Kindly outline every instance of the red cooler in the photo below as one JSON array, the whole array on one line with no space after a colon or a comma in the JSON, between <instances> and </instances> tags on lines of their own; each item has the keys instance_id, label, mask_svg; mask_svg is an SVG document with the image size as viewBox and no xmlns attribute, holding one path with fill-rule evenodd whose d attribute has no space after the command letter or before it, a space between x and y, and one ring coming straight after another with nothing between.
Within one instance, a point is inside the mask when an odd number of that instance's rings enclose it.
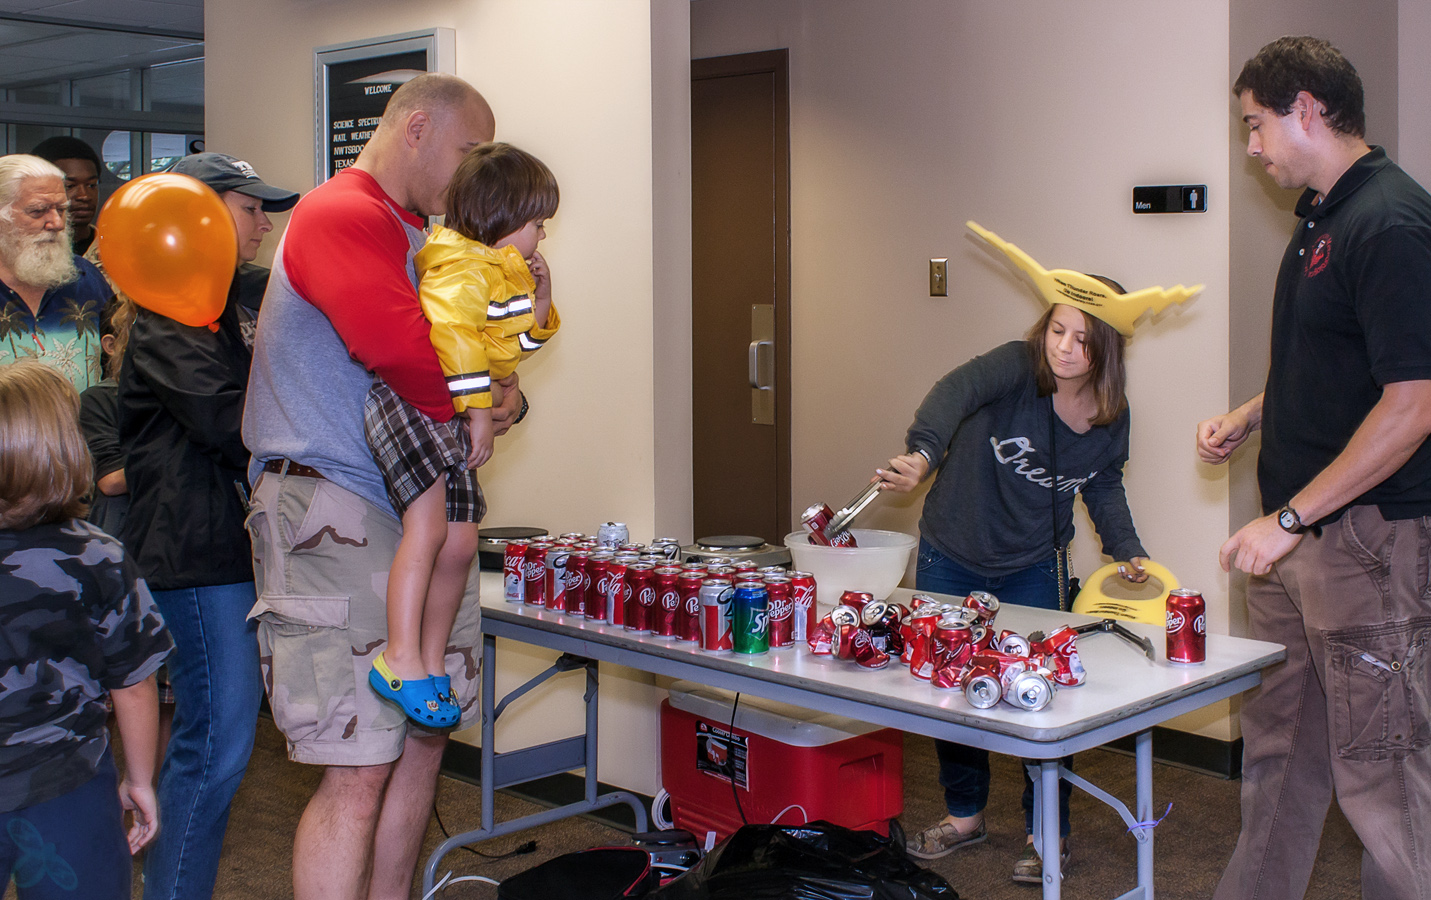
<instances>
[{"instance_id":1,"label":"red cooler","mask_svg":"<svg viewBox=\"0 0 1431 900\"><path fill-rule=\"evenodd\" d=\"M902 813L902 732L742 694L732 733L731 729L732 693L686 681L675 682L661 708L661 752L663 788L670 794L673 826L691 831L702 845L711 830L722 840L742 825L730 785L733 771L745 818L752 824L796 824L823 819L845 827L888 834L888 820Z\"/></svg>"}]
</instances>

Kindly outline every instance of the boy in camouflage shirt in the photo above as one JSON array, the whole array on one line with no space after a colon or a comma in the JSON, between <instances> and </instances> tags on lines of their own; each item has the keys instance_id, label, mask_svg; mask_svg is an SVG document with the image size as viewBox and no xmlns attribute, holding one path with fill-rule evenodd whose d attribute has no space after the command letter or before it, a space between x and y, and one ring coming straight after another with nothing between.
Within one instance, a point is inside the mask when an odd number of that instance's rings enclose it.
<instances>
[{"instance_id":1,"label":"boy in camouflage shirt","mask_svg":"<svg viewBox=\"0 0 1431 900\"><path fill-rule=\"evenodd\" d=\"M77 426L78 396L63 378L39 363L21 362L0 368L0 503L0 876L14 878L21 900L37 897L129 898L131 875L129 856L152 839L159 827L153 782L158 715L154 674L173 645L144 583L137 578L119 542L80 519L92 477L88 452ZM123 780L118 779L105 726L105 694L110 694L125 750ZM121 803L135 818L126 840Z\"/></svg>"}]
</instances>

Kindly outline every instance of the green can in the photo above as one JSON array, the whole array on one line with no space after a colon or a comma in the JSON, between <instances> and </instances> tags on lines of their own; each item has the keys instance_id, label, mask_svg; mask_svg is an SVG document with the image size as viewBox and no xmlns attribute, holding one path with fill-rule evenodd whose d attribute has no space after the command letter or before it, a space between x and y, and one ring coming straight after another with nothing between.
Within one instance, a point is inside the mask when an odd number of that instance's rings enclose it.
<instances>
[{"instance_id":1,"label":"green can","mask_svg":"<svg viewBox=\"0 0 1431 900\"><path fill-rule=\"evenodd\" d=\"M769 596L764 583L758 581L748 581L737 584L733 600L733 649L736 654L757 655L767 653L769 648L768 617Z\"/></svg>"}]
</instances>

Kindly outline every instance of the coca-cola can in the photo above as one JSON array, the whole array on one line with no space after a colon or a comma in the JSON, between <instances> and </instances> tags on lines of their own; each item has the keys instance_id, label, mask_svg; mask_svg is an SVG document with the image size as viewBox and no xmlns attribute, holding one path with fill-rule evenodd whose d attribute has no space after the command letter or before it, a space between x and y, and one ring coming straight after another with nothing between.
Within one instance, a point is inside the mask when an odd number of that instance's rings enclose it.
<instances>
[{"instance_id":1,"label":"coca-cola can","mask_svg":"<svg viewBox=\"0 0 1431 900\"><path fill-rule=\"evenodd\" d=\"M757 563L749 560L742 560L732 564L736 574L741 577L755 575L758 571L759 567Z\"/></svg>"},{"instance_id":2,"label":"coca-cola can","mask_svg":"<svg viewBox=\"0 0 1431 900\"><path fill-rule=\"evenodd\" d=\"M1035 649L1046 654L1052 664L1048 667L1053 671L1055 681L1059 686L1068 687L1082 685L1086 680L1086 672L1076 645L1077 632L1070 626L1065 625L1047 636Z\"/></svg>"},{"instance_id":3,"label":"coca-cola can","mask_svg":"<svg viewBox=\"0 0 1431 900\"><path fill-rule=\"evenodd\" d=\"M589 555L586 568L586 580L588 584L586 594L585 617L590 620L604 623L609 617L608 597L609 593L609 566L613 559L611 552L598 550Z\"/></svg>"},{"instance_id":4,"label":"coca-cola can","mask_svg":"<svg viewBox=\"0 0 1431 900\"><path fill-rule=\"evenodd\" d=\"M676 636L679 641L699 643L701 639L701 610L700 591L704 577L699 571L683 571L678 580L678 590L680 598L676 622Z\"/></svg>"},{"instance_id":5,"label":"coca-cola can","mask_svg":"<svg viewBox=\"0 0 1431 900\"><path fill-rule=\"evenodd\" d=\"M834 515L828 504L816 503L806 509L801 515L800 519L802 527L810 534L810 542L818 545L829 546L830 542L825 530Z\"/></svg>"},{"instance_id":6,"label":"coca-cola can","mask_svg":"<svg viewBox=\"0 0 1431 900\"><path fill-rule=\"evenodd\" d=\"M757 568L757 573L760 577L765 578L769 576L777 576L788 577L790 573L786 567L777 565L772 565Z\"/></svg>"},{"instance_id":7,"label":"coca-cola can","mask_svg":"<svg viewBox=\"0 0 1431 900\"><path fill-rule=\"evenodd\" d=\"M813 574L801 571L793 571L791 575L793 608L792 627L794 638L798 641L807 641L817 619L817 586Z\"/></svg>"},{"instance_id":8,"label":"coca-cola can","mask_svg":"<svg viewBox=\"0 0 1431 900\"><path fill-rule=\"evenodd\" d=\"M819 656L829 656L834 654L834 637L835 627L831 622L828 615L818 621L812 629L806 640L812 654Z\"/></svg>"},{"instance_id":9,"label":"coca-cola can","mask_svg":"<svg viewBox=\"0 0 1431 900\"><path fill-rule=\"evenodd\" d=\"M566 609L566 571L572 548L568 545L556 545L548 552L546 563L546 607L551 610L564 613Z\"/></svg>"},{"instance_id":10,"label":"coca-cola can","mask_svg":"<svg viewBox=\"0 0 1431 900\"><path fill-rule=\"evenodd\" d=\"M860 607L861 617L861 623L868 628L881 623L885 616L889 605L884 601L870 600Z\"/></svg>"},{"instance_id":11,"label":"coca-cola can","mask_svg":"<svg viewBox=\"0 0 1431 900\"><path fill-rule=\"evenodd\" d=\"M962 687L967 703L978 709L989 709L998 704L1003 696L1003 685L997 674L985 669L969 670L962 682Z\"/></svg>"},{"instance_id":12,"label":"coca-cola can","mask_svg":"<svg viewBox=\"0 0 1431 900\"><path fill-rule=\"evenodd\" d=\"M589 551L581 549L573 549L569 555L566 570L566 597L565 608L568 615L585 617L587 593L590 579L587 570L589 562Z\"/></svg>"},{"instance_id":13,"label":"coca-cola can","mask_svg":"<svg viewBox=\"0 0 1431 900\"><path fill-rule=\"evenodd\" d=\"M851 641L851 654L858 665L870 669L879 669L889 664L891 658L889 654L878 648L868 630L864 628L858 628L852 636Z\"/></svg>"},{"instance_id":14,"label":"coca-cola can","mask_svg":"<svg viewBox=\"0 0 1431 900\"><path fill-rule=\"evenodd\" d=\"M1023 710L1033 712L1041 710L1049 705L1055 692L1054 684L1041 672L1033 670L1024 670L1012 676L1004 689L1003 696L1006 701Z\"/></svg>"},{"instance_id":15,"label":"coca-cola can","mask_svg":"<svg viewBox=\"0 0 1431 900\"><path fill-rule=\"evenodd\" d=\"M624 627L626 607L629 591L626 575L629 564L622 559L614 557L607 564L608 575L606 585L607 620L612 626Z\"/></svg>"},{"instance_id":16,"label":"coca-cola can","mask_svg":"<svg viewBox=\"0 0 1431 900\"><path fill-rule=\"evenodd\" d=\"M554 545L550 542L542 541L529 544L524 562L524 605L546 607L546 565L547 555Z\"/></svg>"},{"instance_id":17,"label":"coca-cola can","mask_svg":"<svg viewBox=\"0 0 1431 900\"><path fill-rule=\"evenodd\" d=\"M567 532L559 535L559 539L563 544L575 545L586 540L588 536L579 532Z\"/></svg>"},{"instance_id":18,"label":"coca-cola can","mask_svg":"<svg viewBox=\"0 0 1431 900\"><path fill-rule=\"evenodd\" d=\"M599 526L597 537L598 542L605 547L617 548L629 541L629 529L624 523L608 522Z\"/></svg>"},{"instance_id":19,"label":"coca-cola can","mask_svg":"<svg viewBox=\"0 0 1431 900\"><path fill-rule=\"evenodd\" d=\"M701 650L712 653L729 653L733 651L733 612L734 584L729 578L707 578L702 584L700 591L701 617Z\"/></svg>"},{"instance_id":20,"label":"coca-cola can","mask_svg":"<svg viewBox=\"0 0 1431 900\"><path fill-rule=\"evenodd\" d=\"M866 604L875 600L874 595L868 592L854 591L844 591L839 600L839 605L851 606L857 610L862 610Z\"/></svg>"},{"instance_id":21,"label":"coca-cola can","mask_svg":"<svg viewBox=\"0 0 1431 900\"><path fill-rule=\"evenodd\" d=\"M1029 640L1025 636L1006 630L1000 634L996 646L999 651L1015 656L1028 657L1031 653L1031 646Z\"/></svg>"},{"instance_id":22,"label":"coca-cola can","mask_svg":"<svg viewBox=\"0 0 1431 900\"><path fill-rule=\"evenodd\" d=\"M524 599L524 562L528 547L527 541L508 541L504 549L504 601L511 603L522 603Z\"/></svg>"},{"instance_id":23,"label":"coca-cola can","mask_svg":"<svg viewBox=\"0 0 1431 900\"><path fill-rule=\"evenodd\" d=\"M839 626L847 625L860 626L860 611L855 607L844 604L840 604L834 607L829 615L832 624Z\"/></svg>"},{"instance_id":24,"label":"coca-cola can","mask_svg":"<svg viewBox=\"0 0 1431 900\"><path fill-rule=\"evenodd\" d=\"M651 633L652 611L655 605L654 565L646 562L639 562L627 567L626 572L625 621L623 626L626 630L641 633Z\"/></svg>"},{"instance_id":25,"label":"coca-cola can","mask_svg":"<svg viewBox=\"0 0 1431 900\"><path fill-rule=\"evenodd\" d=\"M907 626L905 648L902 658L909 666L912 677L928 681L934 672L931 642L939 617L937 610L931 607L926 607L912 616Z\"/></svg>"},{"instance_id":26,"label":"coca-cola can","mask_svg":"<svg viewBox=\"0 0 1431 900\"><path fill-rule=\"evenodd\" d=\"M763 578L768 592L768 623L769 645L771 649L778 649L795 645L796 640L794 630L793 584L791 579L782 575L768 575Z\"/></svg>"},{"instance_id":27,"label":"coca-cola can","mask_svg":"<svg viewBox=\"0 0 1431 900\"><path fill-rule=\"evenodd\" d=\"M681 605L679 586L681 570L674 566L662 566L654 570L655 603L651 611L651 626L653 634L660 637L675 638L677 634L677 621Z\"/></svg>"},{"instance_id":28,"label":"coca-cola can","mask_svg":"<svg viewBox=\"0 0 1431 900\"><path fill-rule=\"evenodd\" d=\"M681 564L680 567L684 573L698 573L703 576L707 573L709 563L692 560Z\"/></svg>"},{"instance_id":29,"label":"coca-cola can","mask_svg":"<svg viewBox=\"0 0 1431 900\"><path fill-rule=\"evenodd\" d=\"M987 592L981 591L975 591L968 595L963 604L966 608L973 609L977 614L980 622L986 625L992 622L998 612L999 602L995 596Z\"/></svg>"},{"instance_id":30,"label":"coca-cola can","mask_svg":"<svg viewBox=\"0 0 1431 900\"><path fill-rule=\"evenodd\" d=\"M1200 592L1189 589L1178 589L1170 592L1166 602L1166 658L1169 663L1180 665L1197 665L1206 661L1206 635L1205 602Z\"/></svg>"}]
</instances>

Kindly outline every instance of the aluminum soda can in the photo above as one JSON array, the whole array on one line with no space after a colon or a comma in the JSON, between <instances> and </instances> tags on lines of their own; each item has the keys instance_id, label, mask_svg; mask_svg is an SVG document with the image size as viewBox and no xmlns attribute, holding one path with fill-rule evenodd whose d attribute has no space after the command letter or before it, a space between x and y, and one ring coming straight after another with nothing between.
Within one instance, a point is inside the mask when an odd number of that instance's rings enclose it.
<instances>
[{"instance_id":1,"label":"aluminum soda can","mask_svg":"<svg viewBox=\"0 0 1431 900\"><path fill-rule=\"evenodd\" d=\"M790 574L792 585L792 599L793 605L792 630L795 641L807 641L816 623L817 617L817 586L813 574L801 571L794 571Z\"/></svg>"},{"instance_id":2,"label":"aluminum soda can","mask_svg":"<svg viewBox=\"0 0 1431 900\"><path fill-rule=\"evenodd\" d=\"M614 556L607 564L606 594L607 620L611 625L624 628L627 597L629 590L626 578L628 563Z\"/></svg>"},{"instance_id":3,"label":"aluminum soda can","mask_svg":"<svg viewBox=\"0 0 1431 900\"><path fill-rule=\"evenodd\" d=\"M782 575L768 575L763 579L769 596L768 604L769 618L769 645L773 650L793 646L796 641L793 628L794 622L793 587L791 579Z\"/></svg>"},{"instance_id":4,"label":"aluminum soda can","mask_svg":"<svg viewBox=\"0 0 1431 900\"><path fill-rule=\"evenodd\" d=\"M996 648L1001 652L1014 656L1027 657L1031 656L1031 646L1029 640L1024 636L1008 630L1000 633Z\"/></svg>"},{"instance_id":5,"label":"aluminum soda can","mask_svg":"<svg viewBox=\"0 0 1431 900\"><path fill-rule=\"evenodd\" d=\"M882 621L888 609L888 605L885 601L871 600L860 607L861 617L861 623L867 627L873 627Z\"/></svg>"},{"instance_id":6,"label":"aluminum soda can","mask_svg":"<svg viewBox=\"0 0 1431 900\"><path fill-rule=\"evenodd\" d=\"M582 549L573 549L568 558L566 573L566 611L569 615L585 617L586 603L590 581L590 577L587 571L589 563L589 551Z\"/></svg>"},{"instance_id":7,"label":"aluminum soda can","mask_svg":"<svg viewBox=\"0 0 1431 900\"><path fill-rule=\"evenodd\" d=\"M758 571L759 567L757 563L749 560L742 560L734 563L733 568L738 576L754 576Z\"/></svg>"},{"instance_id":8,"label":"aluminum soda can","mask_svg":"<svg viewBox=\"0 0 1431 900\"><path fill-rule=\"evenodd\" d=\"M681 605L679 586L681 571L677 566L663 566L654 569L655 602L651 611L651 626L653 634L660 637L675 638L677 634L677 622Z\"/></svg>"},{"instance_id":9,"label":"aluminum soda can","mask_svg":"<svg viewBox=\"0 0 1431 900\"><path fill-rule=\"evenodd\" d=\"M858 610L862 610L866 604L875 600L874 595L868 592L854 591L844 591L839 600L839 605L844 605L852 607Z\"/></svg>"},{"instance_id":10,"label":"aluminum soda can","mask_svg":"<svg viewBox=\"0 0 1431 900\"><path fill-rule=\"evenodd\" d=\"M729 578L707 578L702 583L700 591L701 615L701 649L711 653L730 653L733 649L733 614L734 586Z\"/></svg>"},{"instance_id":11,"label":"aluminum soda can","mask_svg":"<svg viewBox=\"0 0 1431 900\"><path fill-rule=\"evenodd\" d=\"M806 509L801 515L800 519L802 527L810 534L810 543L829 547L830 541L826 534L825 529L833 517L833 512L828 505L821 502L817 502Z\"/></svg>"},{"instance_id":12,"label":"aluminum soda can","mask_svg":"<svg viewBox=\"0 0 1431 900\"><path fill-rule=\"evenodd\" d=\"M681 554L681 545L677 539L668 537L655 539L651 544L651 548L659 552L667 560L679 563Z\"/></svg>"},{"instance_id":13,"label":"aluminum soda can","mask_svg":"<svg viewBox=\"0 0 1431 900\"><path fill-rule=\"evenodd\" d=\"M609 616L608 597L610 576L609 567L614 558L609 550L598 550L590 553L587 563L585 580L587 583L585 613L587 619L599 622L606 622Z\"/></svg>"},{"instance_id":14,"label":"aluminum soda can","mask_svg":"<svg viewBox=\"0 0 1431 900\"><path fill-rule=\"evenodd\" d=\"M627 541L620 544L616 549L622 552L639 553L647 549L644 544Z\"/></svg>"},{"instance_id":15,"label":"aluminum soda can","mask_svg":"<svg viewBox=\"0 0 1431 900\"><path fill-rule=\"evenodd\" d=\"M770 576L780 576L785 577L790 575L789 571L785 566L771 565L771 566L758 567L757 574L763 578Z\"/></svg>"},{"instance_id":16,"label":"aluminum soda can","mask_svg":"<svg viewBox=\"0 0 1431 900\"><path fill-rule=\"evenodd\" d=\"M693 560L682 563L680 566L683 572L692 573L698 573L704 576L708 570L708 563Z\"/></svg>"},{"instance_id":17,"label":"aluminum soda can","mask_svg":"<svg viewBox=\"0 0 1431 900\"><path fill-rule=\"evenodd\" d=\"M883 668L890 663L891 656L879 647L867 628L857 628L851 638L851 649L852 655L857 664L864 668L873 669Z\"/></svg>"},{"instance_id":18,"label":"aluminum soda can","mask_svg":"<svg viewBox=\"0 0 1431 900\"><path fill-rule=\"evenodd\" d=\"M756 580L738 582L735 591L733 605L733 648L736 654L753 655L765 654L769 649L769 594L764 583Z\"/></svg>"},{"instance_id":19,"label":"aluminum soda can","mask_svg":"<svg viewBox=\"0 0 1431 900\"><path fill-rule=\"evenodd\" d=\"M522 603L524 599L524 575L523 568L528 545L526 541L508 541L504 549L504 601L511 603Z\"/></svg>"},{"instance_id":20,"label":"aluminum soda can","mask_svg":"<svg viewBox=\"0 0 1431 900\"><path fill-rule=\"evenodd\" d=\"M1053 683L1041 672L1033 670L1025 670L1011 676L1002 694L1006 701L1023 710L1032 712L1041 710L1048 706L1052 699L1055 691Z\"/></svg>"},{"instance_id":21,"label":"aluminum soda can","mask_svg":"<svg viewBox=\"0 0 1431 900\"><path fill-rule=\"evenodd\" d=\"M1076 645L1077 632L1070 626L1065 625L1052 633L1039 643L1039 650L1049 655L1054 664L1050 667L1054 673L1054 680L1060 686L1068 687L1082 685L1086 680L1086 672Z\"/></svg>"},{"instance_id":22,"label":"aluminum soda can","mask_svg":"<svg viewBox=\"0 0 1431 900\"><path fill-rule=\"evenodd\" d=\"M967 596L962 606L974 610L977 614L980 622L986 625L992 622L998 612L999 602L995 596L987 592L981 591L975 591Z\"/></svg>"},{"instance_id":23,"label":"aluminum soda can","mask_svg":"<svg viewBox=\"0 0 1431 900\"><path fill-rule=\"evenodd\" d=\"M575 545L586 540L588 536L579 532L568 532L560 535L559 539L563 544Z\"/></svg>"},{"instance_id":24,"label":"aluminum soda can","mask_svg":"<svg viewBox=\"0 0 1431 900\"><path fill-rule=\"evenodd\" d=\"M651 633L652 610L655 605L654 566L644 561L627 566L625 580L625 621L623 627L628 631L643 633Z\"/></svg>"},{"instance_id":25,"label":"aluminum soda can","mask_svg":"<svg viewBox=\"0 0 1431 900\"><path fill-rule=\"evenodd\" d=\"M614 549L626 543L629 539L629 530L624 523L608 522L599 526L597 537L599 544Z\"/></svg>"},{"instance_id":26,"label":"aluminum soda can","mask_svg":"<svg viewBox=\"0 0 1431 900\"><path fill-rule=\"evenodd\" d=\"M676 636L678 641L699 643L701 639L701 610L700 591L704 578L701 573L694 571L683 571L678 578L678 590L680 597L680 605L678 609L676 623Z\"/></svg>"},{"instance_id":27,"label":"aluminum soda can","mask_svg":"<svg viewBox=\"0 0 1431 900\"><path fill-rule=\"evenodd\" d=\"M1178 589L1170 592L1166 602L1166 658L1169 663L1181 665L1196 665L1204 663L1206 658L1206 635L1205 602L1200 592L1188 589Z\"/></svg>"},{"instance_id":28,"label":"aluminum soda can","mask_svg":"<svg viewBox=\"0 0 1431 900\"><path fill-rule=\"evenodd\" d=\"M546 607L546 558L553 546L551 542L542 541L529 544L524 563L524 605Z\"/></svg>"},{"instance_id":29,"label":"aluminum soda can","mask_svg":"<svg viewBox=\"0 0 1431 900\"><path fill-rule=\"evenodd\" d=\"M566 571L572 548L568 545L556 545L548 552L546 563L546 607L551 610L564 613L566 609Z\"/></svg>"},{"instance_id":30,"label":"aluminum soda can","mask_svg":"<svg viewBox=\"0 0 1431 900\"><path fill-rule=\"evenodd\" d=\"M1003 686L997 674L986 669L971 670L962 681L962 688L968 703L978 709L988 709L997 705L1002 698Z\"/></svg>"}]
</instances>

